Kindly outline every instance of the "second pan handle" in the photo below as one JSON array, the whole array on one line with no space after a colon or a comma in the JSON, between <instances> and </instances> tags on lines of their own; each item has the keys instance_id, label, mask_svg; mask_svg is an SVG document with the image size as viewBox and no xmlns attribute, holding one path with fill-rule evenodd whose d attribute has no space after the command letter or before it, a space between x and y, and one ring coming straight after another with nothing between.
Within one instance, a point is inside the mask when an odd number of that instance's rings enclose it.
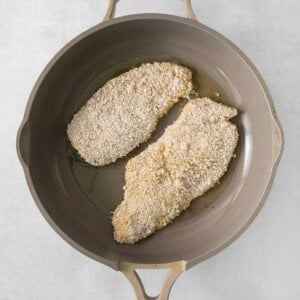
<instances>
[{"instance_id":1,"label":"second pan handle","mask_svg":"<svg viewBox=\"0 0 300 300\"><path fill-rule=\"evenodd\" d=\"M109 4L105 15L103 19L103 21L106 21L112 19L114 16L116 5L119 0L109 0ZM188 18L195 20L197 20L197 18L194 12L192 7L191 0L182 0L185 4L186 10L186 14Z\"/></svg>"},{"instance_id":2,"label":"second pan handle","mask_svg":"<svg viewBox=\"0 0 300 300\"><path fill-rule=\"evenodd\" d=\"M172 263L152 265L140 264L136 264L121 262L119 266L120 271L124 274L131 284L135 292L136 298L138 300L168 300L172 286L181 273L185 271L186 267L186 261L178 261ZM151 297L146 294L143 283L142 283L141 279L135 270L138 269L164 269L169 268L170 270L158 296L154 297Z\"/></svg>"}]
</instances>

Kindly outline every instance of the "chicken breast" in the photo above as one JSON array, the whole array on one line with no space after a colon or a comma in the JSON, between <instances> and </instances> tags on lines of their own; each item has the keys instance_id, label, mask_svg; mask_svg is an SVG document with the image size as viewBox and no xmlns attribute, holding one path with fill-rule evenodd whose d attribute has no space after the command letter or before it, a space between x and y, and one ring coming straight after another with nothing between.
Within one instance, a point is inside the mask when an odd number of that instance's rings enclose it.
<instances>
[{"instance_id":1,"label":"chicken breast","mask_svg":"<svg viewBox=\"0 0 300 300\"><path fill-rule=\"evenodd\" d=\"M114 212L112 221L114 228L114 237L117 242L132 244L148 236L157 230L166 226L183 211L190 206L191 201L204 193L215 185L225 172L232 157L238 141L238 132L236 126L228 120L237 115L236 109L213 101L207 98L191 100L187 103L178 119L168 127L158 141L148 146L146 150L128 161L125 175L126 183L124 189L124 199Z\"/></svg>"},{"instance_id":2,"label":"chicken breast","mask_svg":"<svg viewBox=\"0 0 300 300\"><path fill-rule=\"evenodd\" d=\"M117 159L126 155L140 144L147 140L156 127L158 119L162 116L178 101L180 97L185 97L189 95L192 89L192 72L187 68L173 63L163 62L156 62L152 64L147 63L140 66L118 76L110 80L94 94L80 110L74 116L67 129L67 134L72 145L78 152L85 161L95 166L105 165L116 161Z\"/></svg>"}]
</instances>

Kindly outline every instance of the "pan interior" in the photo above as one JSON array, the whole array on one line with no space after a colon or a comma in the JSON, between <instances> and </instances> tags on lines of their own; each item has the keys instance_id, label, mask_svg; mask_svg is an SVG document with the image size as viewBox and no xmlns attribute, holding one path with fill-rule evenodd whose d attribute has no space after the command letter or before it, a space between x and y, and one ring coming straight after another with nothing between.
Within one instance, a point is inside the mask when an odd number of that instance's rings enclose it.
<instances>
[{"instance_id":1,"label":"pan interior","mask_svg":"<svg viewBox=\"0 0 300 300\"><path fill-rule=\"evenodd\" d=\"M118 261L128 261L138 263L165 263L184 259L188 261L204 257L218 249L239 232L258 207L271 175L272 163L272 120L271 111L264 92L258 80L245 61L221 39L201 25L193 26L183 21L179 22L172 19L133 19L94 29L89 32L60 56L42 81L36 93L29 120L30 132L30 153L29 168L34 186L42 206L50 217L69 238L109 265ZM119 160L114 164L100 168L94 168L81 161L68 144L66 133L66 127L72 116L92 94L99 87L115 75L137 64L156 60L178 62L193 69L200 94L238 108L239 116L234 121L238 126L240 137L237 152L237 158L233 160L228 171L219 185L192 203L191 207L175 220L175 222L146 239L132 246L119 244L114 241L110 214L122 199L122 187L124 183L124 167L128 159L143 150L148 144L142 145L125 158ZM183 100L160 122L157 130L149 142L155 141L162 133L165 127L175 119L184 104ZM220 93L220 97L216 97L215 92Z\"/></svg>"}]
</instances>

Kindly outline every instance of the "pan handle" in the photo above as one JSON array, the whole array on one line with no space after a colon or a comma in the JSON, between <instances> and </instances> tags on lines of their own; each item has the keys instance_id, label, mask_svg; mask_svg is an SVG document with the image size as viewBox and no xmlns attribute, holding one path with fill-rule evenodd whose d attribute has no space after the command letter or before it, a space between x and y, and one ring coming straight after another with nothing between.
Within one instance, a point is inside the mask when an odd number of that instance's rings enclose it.
<instances>
[{"instance_id":1,"label":"pan handle","mask_svg":"<svg viewBox=\"0 0 300 300\"><path fill-rule=\"evenodd\" d=\"M281 156L283 149L284 145L284 141L282 128L277 118L278 117L273 116L272 124L273 130L273 164L275 165L279 160Z\"/></svg>"},{"instance_id":2,"label":"pan handle","mask_svg":"<svg viewBox=\"0 0 300 300\"><path fill-rule=\"evenodd\" d=\"M168 300L172 286L181 273L186 270L186 262L184 261L175 262L166 264L157 264L151 265L143 264L121 263L119 265L119 270L124 274L131 284L135 292L136 298L138 300ZM141 280L141 279L135 270L138 269L164 269L169 267L170 271L161 289L160 294L156 297L151 297L146 294L145 289Z\"/></svg>"},{"instance_id":3,"label":"pan handle","mask_svg":"<svg viewBox=\"0 0 300 300\"><path fill-rule=\"evenodd\" d=\"M116 5L119 0L109 0L109 4L105 15L103 19L103 21L106 21L112 19L114 16ZM181 0L184 1L186 9L186 14L188 18L195 20L197 20L197 18L194 12L192 7L191 0Z\"/></svg>"},{"instance_id":4,"label":"pan handle","mask_svg":"<svg viewBox=\"0 0 300 300\"><path fill-rule=\"evenodd\" d=\"M28 121L25 121L20 127L18 131L17 138L17 149L18 155L21 161L26 165L28 165L29 161L29 126Z\"/></svg>"}]
</instances>

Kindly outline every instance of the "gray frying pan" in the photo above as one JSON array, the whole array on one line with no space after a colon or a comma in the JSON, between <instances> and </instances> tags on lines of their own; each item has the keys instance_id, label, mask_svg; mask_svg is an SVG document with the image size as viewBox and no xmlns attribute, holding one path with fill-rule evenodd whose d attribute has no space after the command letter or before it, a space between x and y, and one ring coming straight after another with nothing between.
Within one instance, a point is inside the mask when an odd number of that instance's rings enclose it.
<instances>
[{"instance_id":1,"label":"gray frying pan","mask_svg":"<svg viewBox=\"0 0 300 300\"><path fill-rule=\"evenodd\" d=\"M157 299L167 299L172 285L180 273L218 252L234 241L252 222L261 208L270 189L283 148L283 134L269 93L263 80L250 60L234 45L220 34L196 21L189 0L185 1L189 19L161 14L140 14L111 19L115 6L115 1L111 0L104 22L84 32L67 44L50 62L40 76L32 91L17 138L17 149L32 194L41 212L58 234L78 250L92 258L124 273L132 284L138 299L149 299L135 270L143 268L170 268L170 272ZM93 168L76 158L69 146L66 136L66 127L74 112L107 80L129 67L142 62L155 60L174 60L192 68L199 78L200 94L213 97L220 92L220 101L238 108L240 114L236 120L240 135L240 139L235 158L218 186L193 202L190 208L170 225L135 245L122 245L114 242L110 214L122 199L122 186L124 182L124 167L127 160L142 149L137 149L127 157L103 168ZM172 111L159 125L158 136L177 113ZM212 82L207 88L203 87L207 82Z\"/></svg>"}]
</instances>

